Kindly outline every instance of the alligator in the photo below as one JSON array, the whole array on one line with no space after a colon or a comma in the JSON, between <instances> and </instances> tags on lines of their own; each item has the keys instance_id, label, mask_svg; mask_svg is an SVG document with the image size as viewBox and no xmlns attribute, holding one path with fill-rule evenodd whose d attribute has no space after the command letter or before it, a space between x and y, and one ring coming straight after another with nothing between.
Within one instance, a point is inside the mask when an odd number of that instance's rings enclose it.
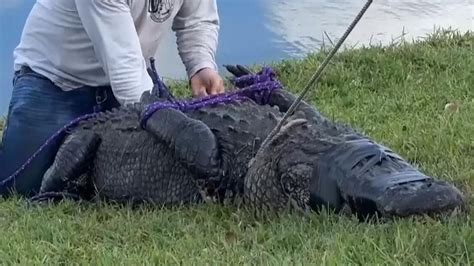
<instances>
[{"instance_id":1,"label":"alligator","mask_svg":"<svg viewBox=\"0 0 474 266\"><path fill-rule=\"evenodd\" d=\"M396 153L350 127L327 119L313 106L303 100L278 134L263 146L262 142L275 127L297 97L282 87L275 88L275 74L266 68L256 74L241 66L226 66L234 76L233 82L236 90L194 102L195 108L186 108L173 97L164 84L155 78L154 82L159 88L143 95L142 102L101 113L81 122L69 132L58 152L54 162L44 176L39 194L31 199L41 201L57 195L76 195L85 200L97 199L122 203L150 203L168 206L205 202L210 199L220 202L238 203L259 210L281 211L289 206L306 212L326 207L338 211L348 206L353 214L361 215L404 216L452 211L463 206L464 198L460 190L447 182L425 175ZM273 90L261 90L264 86L274 86ZM255 84L260 90L249 90ZM205 101L213 103L196 107ZM149 109L158 105L163 108Z\"/></svg>"}]
</instances>

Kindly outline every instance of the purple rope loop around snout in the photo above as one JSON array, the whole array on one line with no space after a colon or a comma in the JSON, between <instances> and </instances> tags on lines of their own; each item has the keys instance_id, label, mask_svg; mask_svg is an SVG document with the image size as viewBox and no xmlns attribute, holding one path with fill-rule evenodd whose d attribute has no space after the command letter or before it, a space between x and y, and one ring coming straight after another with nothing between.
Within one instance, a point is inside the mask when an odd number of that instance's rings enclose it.
<instances>
[{"instance_id":1,"label":"purple rope loop around snout","mask_svg":"<svg viewBox=\"0 0 474 266\"><path fill-rule=\"evenodd\" d=\"M165 102L156 102L149 105L142 116L140 124L143 129L147 121L156 111L169 108L177 109L183 112L202 108L219 104L226 104L239 101L252 100L261 105L268 104L271 93L273 90L282 88L281 83L274 78L275 74L271 68L267 67L257 74L251 74L236 78L232 81L236 86L242 88L235 91L221 94L202 97L202 98L185 101ZM245 85L245 87L240 87Z\"/></svg>"}]
</instances>

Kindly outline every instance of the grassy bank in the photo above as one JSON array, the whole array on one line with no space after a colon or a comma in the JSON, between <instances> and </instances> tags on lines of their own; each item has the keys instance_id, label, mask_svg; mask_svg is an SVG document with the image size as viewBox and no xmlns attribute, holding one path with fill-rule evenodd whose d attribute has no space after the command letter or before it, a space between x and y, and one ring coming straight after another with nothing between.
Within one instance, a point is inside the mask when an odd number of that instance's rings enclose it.
<instances>
[{"instance_id":1,"label":"grassy bank","mask_svg":"<svg viewBox=\"0 0 474 266\"><path fill-rule=\"evenodd\" d=\"M205 206L172 210L133 210L111 206L94 206L69 203L48 207L29 206L20 199L0 200L0 256L2 264L52 264L65 263L131 265L150 263L159 264L308 264L429 264L433 265L470 264L474 259L473 212L440 220L424 219L406 219L380 224L360 223L354 219L328 214L313 215L309 220L289 215L269 223L260 223L252 220L250 216L238 210L214 206ZM307 98L326 115L354 126L380 142L390 147L422 169L426 173L458 184L472 201L474 190L474 35L445 34L432 36L423 42L412 44L401 44L391 47L374 47L351 50L338 54L326 72L317 91ZM298 61L284 61L274 65L280 79L291 91L298 92L325 57L322 52ZM449 103L458 108L444 108Z\"/></svg>"}]
</instances>

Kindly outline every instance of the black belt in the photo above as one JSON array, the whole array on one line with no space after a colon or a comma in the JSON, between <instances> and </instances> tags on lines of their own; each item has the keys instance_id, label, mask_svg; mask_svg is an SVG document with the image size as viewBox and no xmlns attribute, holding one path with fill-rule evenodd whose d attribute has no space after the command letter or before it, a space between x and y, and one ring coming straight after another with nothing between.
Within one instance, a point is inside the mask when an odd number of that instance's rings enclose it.
<instances>
[{"instance_id":1,"label":"black belt","mask_svg":"<svg viewBox=\"0 0 474 266\"><path fill-rule=\"evenodd\" d=\"M36 72L28 66L24 65L20 67L20 69L14 72L15 75L35 74L37 77L42 79L49 80L46 76L43 75Z\"/></svg>"},{"instance_id":2,"label":"black belt","mask_svg":"<svg viewBox=\"0 0 474 266\"><path fill-rule=\"evenodd\" d=\"M15 71L15 74L21 74L19 75L26 74L34 73L39 74L35 72L28 66L21 66L20 70Z\"/></svg>"}]
</instances>

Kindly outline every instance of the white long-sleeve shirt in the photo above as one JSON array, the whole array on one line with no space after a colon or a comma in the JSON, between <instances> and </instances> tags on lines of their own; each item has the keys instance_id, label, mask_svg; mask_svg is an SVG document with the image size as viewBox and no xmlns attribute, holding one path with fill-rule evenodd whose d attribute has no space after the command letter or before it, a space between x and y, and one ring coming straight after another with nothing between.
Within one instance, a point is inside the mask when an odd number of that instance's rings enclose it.
<instances>
[{"instance_id":1,"label":"white long-sleeve shirt","mask_svg":"<svg viewBox=\"0 0 474 266\"><path fill-rule=\"evenodd\" d=\"M215 0L163 0L162 9L154 13L148 12L148 0L37 0L26 22L20 42L14 52L14 69L18 70L22 65L27 65L37 72L47 77L58 86L66 91L85 86L99 86L110 85L118 101L122 104L132 103L139 100L143 92L152 89L152 82L146 70L149 58L155 55L163 32L171 28L176 32L178 49L181 58L189 78L199 70L207 67L216 69L215 56L218 41L219 19ZM163 22L159 18L167 18Z\"/></svg>"}]
</instances>

